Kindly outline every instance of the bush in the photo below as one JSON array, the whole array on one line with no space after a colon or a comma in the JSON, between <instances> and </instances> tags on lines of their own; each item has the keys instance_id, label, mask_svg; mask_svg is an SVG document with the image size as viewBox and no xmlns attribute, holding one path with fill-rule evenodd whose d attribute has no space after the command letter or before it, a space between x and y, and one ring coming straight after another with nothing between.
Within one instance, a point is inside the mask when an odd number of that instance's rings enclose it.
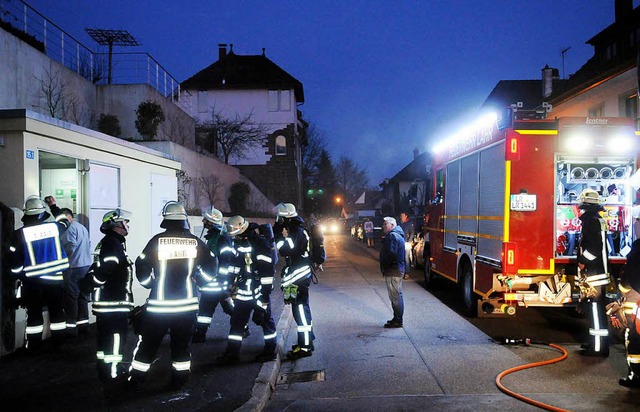
<instances>
[{"instance_id":1,"label":"bush","mask_svg":"<svg viewBox=\"0 0 640 412\"><path fill-rule=\"evenodd\" d=\"M114 115L105 114L101 114L97 125L98 131L118 138L121 134L121 129L118 117Z\"/></svg>"},{"instance_id":2,"label":"bush","mask_svg":"<svg viewBox=\"0 0 640 412\"><path fill-rule=\"evenodd\" d=\"M135 127L142 136L147 139L153 140L157 134L157 130L159 126L165 119L164 113L160 104L149 100L141 103L135 111L137 117L135 121Z\"/></svg>"},{"instance_id":3,"label":"bush","mask_svg":"<svg viewBox=\"0 0 640 412\"><path fill-rule=\"evenodd\" d=\"M248 184L244 182L238 182L231 185L230 190L230 196L228 200L232 215L243 215L247 210L247 203L249 196L250 192L250 188Z\"/></svg>"}]
</instances>

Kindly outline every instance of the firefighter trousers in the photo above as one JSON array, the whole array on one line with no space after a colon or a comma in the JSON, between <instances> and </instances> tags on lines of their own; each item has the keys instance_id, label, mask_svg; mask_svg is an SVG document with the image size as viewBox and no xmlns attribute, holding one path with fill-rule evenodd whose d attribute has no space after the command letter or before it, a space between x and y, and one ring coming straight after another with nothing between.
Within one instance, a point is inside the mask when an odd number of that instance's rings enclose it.
<instances>
[{"instance_id":1,"label":"firefighter trousers","mask_svg":"<svg viewBox=\"0 0 640 412\"><path fill-rule=\"evenodd\" d=\"M128 328L128 313L124 312L115 312L113 313L104 313L96 314L97 364L98 375L103 382L109 382L123 376L126 372L123 368L123 356L127 338Z\"/></svg>"},{"instance_id":2,"label":"firefighter trousers","mask_svg":"<svg viewBox=\"0 0 640 412\"><path fill-rule=\"evenodd\" d=\"M260 307L255 299L246 301L236 300L234 310L231 319L231 325L228 337L228 344L225 353L233 355L238 355L242 345L244 330L250 318L253 311L263 311L266 313L260 313L260 326L262 327L264 336L264 344L263 353L268 354L274 353L276 349L277 338L276 331L276 326L271 315L270 304L265 311ZM254 316L254 320L259 318Z\"/></svg>"},{"instance_id":3,"label":"firefighter trousers","mask_svg":"<svg viewBox=\"0 0 640 412\"><path fill-rule=\"evenodd\" d=\"M315 336L312 325L312 317L309 302L309 288L311 281L310 277L296 284L298 287L296 301L292 305L292 313L297 326L298 346L303 349L309 349L312 347Z\"/></svg>"},{"instance_id":4,"label":"firefighter trousers","mask_svg":"<svg viewBox=\"0 0 640 412\"><path fill-rule=\"evenodd\" d=\"M25 279L23 282L23 294L26 307L27 315L26 336L28 349L37 349L41 346L44 330L43 308L46 306L49 317L51 334L53 339L63 339L66 326L63 304L63 286L62 281L48 281L36 279Z\"/></svg>"},{"instance_id":5,"label":"firefighter trousers","mask_svg":"<svg viewBox=\"0 0 640 412\"><path fill-rule=\"evenodd\" d=\"M604 298L604 286L597 286L595 296L591 297L586 300L587 312L590 324L589 333L589 339L586 350L590 354L607 357L609 353L608 330L608 320L605 307Z\"/></svg>"},{"instance_id":6,"label":"firefighter trousers","mask_svg":"<svg viewBox=\"0 0 640 412\"><path fill-rule=\"evenodd\" d=\"M147 311L142 320L141 331L135 351L130 371L132 380L138 380L145 376L148 372L155 355L165 335L169 332L171 341L172 377L178 378L190 375L191 360L190 345L197 314L193 311L180 313L155 313Z\"/></svg>"},{"instance_id":7,"label":"firefighter trousers","mask_svg":"<svg viewBox=\"0 0 640 412\"><path fill-rule=\"evenodd\" d=\"M636 305L632 313L627 314L627 328L625 332L625 338L626 358L629 372L628 379L636 381L640 381L640 298L640 294L632 289L627 297L627 302L636 302Z\"/></svg>"},{"instance_id":8,"label":"firefighter trousers","mask_svg":"<svg viewBox=\"0 0 640 412\"><path fill-rule=\"evenodd\" d=\"M197 316L196 328L201 329L208 329L212 320L213 315L219 303L224 313L231 316L234 308L232 299L228 298L228 294L223 291L221 292L202 292L199 299L199 308Z\"/></svg>"}]
</instances>

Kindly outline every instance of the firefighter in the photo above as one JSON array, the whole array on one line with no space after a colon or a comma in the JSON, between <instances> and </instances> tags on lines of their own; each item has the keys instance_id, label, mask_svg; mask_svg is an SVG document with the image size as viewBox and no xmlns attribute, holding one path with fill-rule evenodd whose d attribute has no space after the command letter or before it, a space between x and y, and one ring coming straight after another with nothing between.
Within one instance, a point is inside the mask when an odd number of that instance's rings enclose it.
<instances>
[{"instance_id":1,"label":"firefighter","mask_svg":"<svg viewBox=\"0 0 640 412\"><path fill-rule=\"evenodd\" d=\"M27 311L26 340L26 350L31 351L38 351L42 346L42 340L44 329L43 309L46 305L49 316L51 334L55 345L60 344L65 335L66 321L63 306L63 271L69 267L69 263L60 239L61 226L54 222L45 222L51 216L46 210L46 204L37 196L30 196L25 201L23 221L24 226L13 232L10 242L8 260L13 275L21 282L22 298Z\"/></svg>"},{"instance_id":2,"label":"firefighter","mask_svg":"<svg viewBox=\"0 0 640 412\"><path fill-rule=\"evenodd\" d=\"M206 334L216 307L219 303L224 312L230 316L234 310L233 301L230 296L230 291L234 274L229 272L229 267L237 255L231 239L223 230L223 213L212 206L203 211L203 224L207 231L205 237L207 245L211 251L218 259L218 273L211 282L199 288L200 293L199 306L195 332L192 339L192 343L203 343L206 339Z\"/></svg>"},{"instance_id":3,"label":"firefighter","mask_svg":"<svg viewBox=\"0 0 640 412\"><path fill-rule=\"evenodd\" d=\"M151 238L135 262L136 276L142 286L151 290L146 303L146 310L140 325L140 333L130 370L129 382L134 389L142 384L165 334L170 332L172 367L171 389L178 389L186 383L190 375L191 361L190 346L198 309L198 297L195 283L201 285L211 282L217 270L217 259L199 238L190 233L185 208L180 202L170 201L165 204L162 212L163 220L160 226L166 230Z\"/></svg>"},{"instance_id":4,"label":"firefighter","mask_svg":"<svg viewBox=\"0 0 640 412\"><path fill-rule=\"evenodd\" d=\"M613 326L619 329L625 329L625 339L626 357L628 368L628 375L618 381L620 385L631 388L640 388L640 278L640 239L633 241L631 250L627 256L627 261L623 269L618 287L622 296L621 302L613 302L607 305L607 314L609 314Z\"/></svg>"},{"instance_id":5,"label":"firefighter","mask_svg":"<svg viewBox=\"0 0 640 412\"><path fill-rule=\"evenodd\" d=\"M272 317L269 297L273 282L274 268L269 240L259 233L257 224L247 222L242 216L235 216L230 218L226 225L226 231L232 237L237 256L232 266L233 270L236 274L235 285L235 307L232 315L227 347L224 354L218 358L220 364L231 364L238 360L243 338L244 329L253 311L253 321L263 329L264 339L263 351L255 357L255 361L264 362L276 359L276 350L277 336L275 323Z\"/></svg>"},{"instance_id":6,"label":"firefighter","mask_svg":"<svg viewBox=\"0 0 640 412\"><path fill-rule=\"evenodd\" d=\"M579 217L582 223L582 230L577 260L578 264L578 285L581 290L582 301L587 304L587 312L590 320L589 337L589 342L582 345L582 354L588 356L595 356L608 357L609 353L608 332L608 325L604 301L604 290L610 282L608 267L608 255L606 238L607 228L606 222L601 216L599 212L603 211L598 193L592 189L585 189L580 196L581 202L579 208L583 210L583 214Z\"/></svg>"},{"instance_id":7,"label":"firefighter","mask_svg":"<svg viewBox=\"0 0 640 412\"><path fill-rule=\"evenodd\" d=\"M276 206L276 221L274 228L276 246L281 256L285 257L285 265L281 273L281 284L284 294L285 304L291 304L293 316L297 325L298 344L292 346L292 350L287 352L287 358L296 359L311 356L314 349L313 343L315 336L313 331L311 311L309 304L309 288L312 278L311 264L309 246L309 236L304 227L304 221L297 213L294 205L289 203L281 203Z\"/></svg>"},{"instance_id":8,"label":"firefighter","mask_svg":"<svg viewBox=\"0 0 640 412\"><path fill-rule=\"evenodd\" d=\"M126 237L129 233L130 212L118 208L108 212L103 216L100 231L105 235L96 247L97 254L96 259L83 283L87 287L94 289L92 311L96 318L97 360L98 375L104 383L118 383L126 377L126 372L123 368L123 349L126 343L128 329L129 317L134 305L132 290L133 274L133 264L128 256L126 248Z\"/></svg>"}]
</instances>

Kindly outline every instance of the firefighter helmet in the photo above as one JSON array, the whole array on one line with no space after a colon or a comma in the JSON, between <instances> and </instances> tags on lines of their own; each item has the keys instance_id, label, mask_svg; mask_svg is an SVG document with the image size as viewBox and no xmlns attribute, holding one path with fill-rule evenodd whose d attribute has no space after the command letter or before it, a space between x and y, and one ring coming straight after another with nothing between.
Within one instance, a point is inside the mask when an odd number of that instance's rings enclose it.
<instances>
[{"instance_id":1,"label":"firefighter helmet","mask_svg":"<svg viewBox=\"0 0 640 412\"><path fill-rule=\"evenodd\" d=\"M108 212L104 214L100 228L101 233L106 233L111 230L117 227L120 222L128 223L130 219L132 213L122 209L118 208Z\"/></svg>"},{"instance_id":2,"label":"firefighter helmet","mask_svg":"<svg viewBox=\"0 0 640 412\"><path fill-rule=\"evenodd\" d=\"M277 217L290 218L298 216L296 209L294 205L290 203L279 203L275 208L276 213Z\"/></svg>"},{"instance_id":3,"label":"firefighter helmet","mask_svg":"<svg viewBox=\"0 0 640 412\"><path fill-rule=\"evenodd\" d=\"M597 191L596 191L592 189L586 189L580 194L580 199L583 204L587 204L598 205L600 204L600 197Z\"/></svg>"},{"instance_id":4,"label":"firefighter helmet","mask_svg":"<svg viewBox=\"0 0 640 412\"><path fill-rule=\"evenodd\" d=\"M231 236L236 236L244 232L249 226L249 222L245 220L242 216L232 216L226 223L226 232Z\"/></svg>"},{"instance_id":5,"label":"firefighter helmet","mask_svg":"<svg viewBox=\"0 0 640 412\"><path fill-rule=\"evenodd\" d=\"M223 224L223 213L212 206L206 208L202 213L203 218L218 228L222 228Z\"/></svg>"},{"instance_id":6,"label":"firefighter helmet","mask_svg":"<svg viewBox=\"0 0 640 412\"><path fill-rule=\"evenodd\" d=\"M175 201L168 201L164 206L162 211L162 215L165 220L187 220L187 214L184 206L182 203Z\"/></svg>"},{"instance_id":7,"label":"firefighter helmet","mask_svg":"<svg viewBox=\"0 0 640 412\"><path fill-rule=\"evenodd\" d=\"M25 215L39 215L46 211L46 206L42 199L40 199L37 195L33 195L28 197L25 201L25 206L23 210Z\"/></svg>"}]
</instances>

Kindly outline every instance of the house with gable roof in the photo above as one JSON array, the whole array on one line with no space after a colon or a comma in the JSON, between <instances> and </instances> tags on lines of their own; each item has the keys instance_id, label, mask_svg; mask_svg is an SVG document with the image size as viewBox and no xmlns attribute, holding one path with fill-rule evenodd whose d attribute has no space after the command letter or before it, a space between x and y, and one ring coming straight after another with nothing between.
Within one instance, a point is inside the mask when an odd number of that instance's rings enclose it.
<instances>
[{"instance_id":1,"label":"house with gable roof","mask_svg":"<svg viewBox=\"0 0 640 412\"><path fill-rule=\"evenodd\" d=\"M182 82L181 87L191 100L185 104L190 115L197 121L210 121L214 111L228 119L244 118L250 115L252 123L266 128L267 135L265 140L258 142L241 156L231 156L229 163L239 168L243 175L247 177L274 203L283 202L294 203L298 208L302 209L302 150L306 143L306 125L297 106L304 104L304 92L302 83L288 73L267 57L264 48L261 55L240 55L233 52L233 45L218 44L218 60Z\"/></svg>"}]
</instances>

